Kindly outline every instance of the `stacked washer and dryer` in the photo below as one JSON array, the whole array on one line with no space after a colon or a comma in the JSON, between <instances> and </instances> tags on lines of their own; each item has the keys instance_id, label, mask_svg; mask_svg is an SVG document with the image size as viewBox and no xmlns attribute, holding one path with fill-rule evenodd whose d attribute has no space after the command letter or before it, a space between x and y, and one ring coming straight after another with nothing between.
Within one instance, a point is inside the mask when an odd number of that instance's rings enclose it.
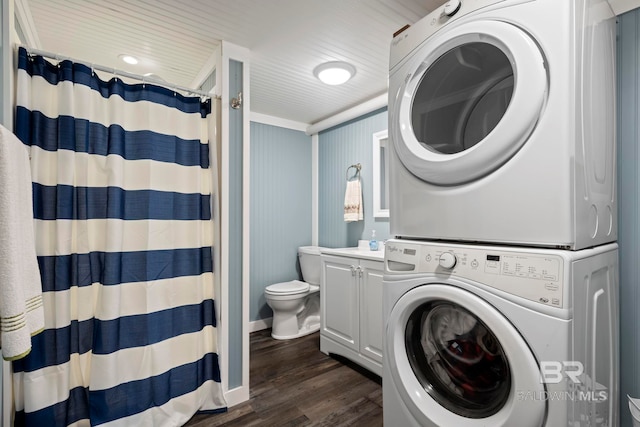
<instances>
[{"instance_id":1,"label":"stacked washer and dryer","mask_svg":"<svg viewBox=\"0 0 640 427\"><path fill-rule=\"evenodd\" d=\"M384 300L385 336L383 375L384 422L389 426L615 426L619 425L618 366L618 266L615 152L615 16L606 0L451 0L394 38L391 45L389 95L390 181L390 229L395 238L387 242L385 253Z\"/></svg>"}]
</instances>

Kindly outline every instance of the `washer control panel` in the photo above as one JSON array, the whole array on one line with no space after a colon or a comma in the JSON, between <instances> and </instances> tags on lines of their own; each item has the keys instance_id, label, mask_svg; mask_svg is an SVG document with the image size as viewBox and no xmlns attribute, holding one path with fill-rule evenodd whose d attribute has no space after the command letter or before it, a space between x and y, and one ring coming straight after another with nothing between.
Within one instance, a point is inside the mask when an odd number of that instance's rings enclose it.
<instances>
[{"instance_id":1,"label":"washer control panel","mask_svg":"<svg viewBox=\"0 0 640 427\"><path fill-rule=\"evenodd\" d=\"M442 244L426 244L395 241L388 241L385 248L385 267L387 273L431 273L471 280L535 302L563 309L564 298L563 275L564 261L562 257L553 253L533 252L504 248L458 246Z\"/></svg>"},{"instance_id":2,"label":"washer control panel","mask_svg":"<svg viewBox=\"0 0 640 427\"><path fill-rule=\"evenodd\" d=\"M451 269L455 266L457 262L457 258L455 254L451 252L443 252L439 255L438 262L440 266L446 269Z\"/></svg>"}]
</instances>

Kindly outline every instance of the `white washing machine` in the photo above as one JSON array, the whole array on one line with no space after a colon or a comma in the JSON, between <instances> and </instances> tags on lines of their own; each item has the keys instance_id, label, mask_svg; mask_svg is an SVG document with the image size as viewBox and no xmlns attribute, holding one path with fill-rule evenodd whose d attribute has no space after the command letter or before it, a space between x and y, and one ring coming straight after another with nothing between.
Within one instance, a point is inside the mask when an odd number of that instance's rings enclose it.
<instances>
[{"instance_id":1,"label":"white washing machine","mask_svg":"<svg viewBox=\"0 0 640 427\"><path fill-rule=\"evenodd\" d=\"M383 405L385 426L421 427L582 426L618 426L618 382L617 243L579 251L466 245L392 240L387 243L383 286L385 329L383 376Z\"/></svg>"},{"instance_id":2,"label":"white washing machine","mask_svg":"<svg viewBox=\"0 0 640 427\"><path fill-rule=\"evenodd\" d=\"M390 234L415 239L490 242L577 250L617 240L615 149L615 16L606 0L452 0L395 37L391 44L389 94L390 182Z\"/></svg>"}]
</instances>

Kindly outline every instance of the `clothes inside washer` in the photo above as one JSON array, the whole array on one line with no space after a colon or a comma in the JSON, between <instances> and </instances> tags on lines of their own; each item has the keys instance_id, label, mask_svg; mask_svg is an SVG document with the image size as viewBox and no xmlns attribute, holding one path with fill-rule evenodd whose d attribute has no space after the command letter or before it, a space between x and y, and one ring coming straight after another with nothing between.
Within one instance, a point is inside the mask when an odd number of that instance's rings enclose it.
<instances>
[{"instance_id":1,"label":"clothes inside washer","mask_svg":"<svg viewBox=\"0 0 640 427\"><path fill-rule=\"evenodd\" d=\"M441 303L433 305L430 309L423 312L421 323L421 346L430 370L435 374L431 376L438 384L431 384L442 393L457 396L458 404L464 407L476 407L495 400L497 396L502 394L510 376L506 358L498 341L482 322L462 307L452 304Z\"/></svg>"}]
</instances>

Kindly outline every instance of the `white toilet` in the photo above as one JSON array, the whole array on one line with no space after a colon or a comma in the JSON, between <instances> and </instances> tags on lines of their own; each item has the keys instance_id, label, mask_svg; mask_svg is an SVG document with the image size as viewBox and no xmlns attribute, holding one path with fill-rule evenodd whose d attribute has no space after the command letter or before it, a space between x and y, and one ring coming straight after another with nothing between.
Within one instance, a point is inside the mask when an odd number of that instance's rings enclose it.
<instances>
[{"instance_id":1,"label":"white toilet","mask_svg":"<svg viewBox=\"0 0 640 427\"><path fill-rule=\"evenodd\" d=\"M298 256L303 278L306 282L296 280L274 284L266 287L265 294L266 301L273 311L272 337L281 340L300 337L318 331L320 327L320 277L321 273L320 248L313 246L298 247Z\"/></svg>"}]
</instances>

